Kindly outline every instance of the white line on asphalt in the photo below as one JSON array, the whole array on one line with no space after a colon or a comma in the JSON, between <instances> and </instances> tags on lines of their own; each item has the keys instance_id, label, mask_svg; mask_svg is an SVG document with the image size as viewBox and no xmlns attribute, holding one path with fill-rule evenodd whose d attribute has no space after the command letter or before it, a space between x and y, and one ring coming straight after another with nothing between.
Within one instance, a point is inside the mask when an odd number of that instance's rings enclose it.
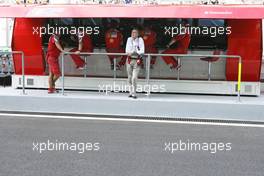
<instances>
[{"instance_id":1,"label":"white line on asphalt","mask_svg":"<svg viewBox=\"0 0 264 176\"><path fill-rule=\"evenodd\" d=\"M4 113L0 113L0 116L4 116L4 117L8 116L15 117L22 117L29 118L27 117L41 118L60 119L71 119L84 120L103 121L111 121L130 122L135 122L154 123L158 123L177 124L183 124L202 125L222 126L242 127L249 127L260 128L264 128L264 125L260 124L253 124L235 123L229 123L209 122L205 122L187 121L167 120L157 120L139 119L119 118L114 118L94 117L85 117L73 116L51 115L47 115L39 114L41 115L33 114L20 114ZM186 120L191 119L195 119L193 118L187 118L186 116Z\"/></svg>"}]
</instances>

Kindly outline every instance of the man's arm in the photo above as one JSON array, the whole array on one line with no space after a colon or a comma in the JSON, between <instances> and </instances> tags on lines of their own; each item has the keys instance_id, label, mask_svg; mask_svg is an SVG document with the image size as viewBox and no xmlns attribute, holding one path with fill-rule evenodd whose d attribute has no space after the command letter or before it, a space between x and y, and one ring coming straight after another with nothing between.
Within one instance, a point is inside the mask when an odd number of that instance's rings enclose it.
<instances>
[{"instance_id":1,"label":"man's arm","mask_svg":"<svg viewBox=\"0 0 264 176\"><path fill-rule=\"evenodd\" d=\"M129 55L127 56L131 56L132 52L132 43L130 38L127 39L126 48L126 53Z\"/></svg>"},{"instance_id":2,"label":"man's arm","mask_svg":"<svg viewBox=\"0 0 264 176\"><path fill-rule=\"evenodd\" d=\"M85 36L78 36L78 41L79 45L78 46L78 50L81 51L83 47L83 37Z\"/></svg>"},{"instance_id":3,"label":"man's arm","mask_svg":"<svg viewBox=\"0 0 264 176\"><path fill-rule=\"evenodd\" d=\"M75 53L76 54L80 54L81 51L83 46L82 41L80 44L79 42L78 49Z\"/></svg>"},{"instance_id":4,"label":"man's arm","mask_svg":"<svg viewBox=\"0 0 264 176\"><path fill-rule=\"evenodd\" d=\"M83 37L78 36L78 51L75 52L75 54L80 54L81 50L82 52L83 44Z\"/></svg>"},{"instance_id":5,"label":"man's arm","mask_svg":"<svg viewBox=\"0 0 264 176\"><path fill-rule=\"evenodd\" d=\"M61 45L58 41L55 41L55 44L58 49L62 52L64 52L64 51Z\"/></svg>"},{"instance_id":6,"label":"man's arm","mask_svg":"<svg viewBox=\"0 0 264 176\"><path fill-rule=\"evenodd\" d=\"M139 41L139 50L136 52L140 55L145 53L145 48L144 41L140 36Z\"/></svg>"},{"instance_id":7,"label":"man's arm","mask_svg":"<svg viewBox=\"0 0 264 176\"><path fill-rule=\"evenodd\" d=\"M83 43L81 42L79 42L78 50L81 51L83 47Z\"/></svg>"},{"instance_id":8,"label":"man's arm","mask_svg":"<svg viewBox=\"0 0 264 176\"><path fill-rule=\"evenodd\" d=\"M57 48L62 52L64 52L64 51L59 41L59 37L55 35L53 39Z\"/></svg>"},{"instance_id":9,"label":"man's arm","mask_svg":"<svg viewBox=\"0 0 264 176\"><path fill-rule=\"evenodd\" d=\"M168 46L167 44L167 48L168 48L176 42L178 41L174 38L169 42Z\"/></svg>"}]
</instances>

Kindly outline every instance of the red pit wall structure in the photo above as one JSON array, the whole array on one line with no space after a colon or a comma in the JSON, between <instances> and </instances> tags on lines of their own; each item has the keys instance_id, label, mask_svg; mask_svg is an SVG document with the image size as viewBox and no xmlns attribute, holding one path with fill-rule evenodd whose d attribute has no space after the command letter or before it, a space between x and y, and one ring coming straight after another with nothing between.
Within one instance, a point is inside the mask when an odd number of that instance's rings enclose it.
<instances>
[{"instance_id":1,"label":"red pit wall structure","mask_svg":"<svg viewBox=\"0 0 264 176\"><path fill-rule=\"evenodd\" d=\"M41 75L45 74L45 64L44 57L42 49L42 39L39 35L35 34L33 34L34 30L32 29L39 27L43 26L43 25L45 21L42 19L20 18L16 18L15 20L13 33L12 44L12 50L15 51L23 51L25 55L25 74L28 75ZM15 74L22 74L22 64L21 55L15 54L14 57L14 64Z\"/></svg>"},{"instance_id":2,"label":"red pit wall structure","mask_svg":"<svg viewBox=\"0 0 264 176\"><path fill-rule=\"evenodd\" d=\"M260 77L262 57L262 37L261 20L257 20L249 19L246 20L242 19L230 19L232 20L227 20L228 26L232 27L232 33L228 37L228 46L227 55L240 55L242 58L242 81L256 82L260 81ZM45 21L44 19L34 18L17 18L15 21L13 34L12 47L13 51L24 51L25 57L25 73L28 75L45 75L45 63L43 55L42 46L42 38L38 35L33 35L33 27L35 28L40 27L44 25ZM238 60L231 59L227 59L226 66L226 77L228 81L237 81L238 73ZM18 55L14 55L14 65L16 74L21 74L22 68L21 56Z\"/></svg>"},{"instance_id":3,"label":"red pit wall structure","mask_svg":"<svg viewBox=\"0 0 264 176\"><path fill-rule=\"evenodd\" d=\"M232 27L232 33L228 37L228 46L227 55L240 55L242 58L242 81L256 82L260 82L261 67L262 61L262 25L261 20L246 20L240 19L242 20L227 20L228 26ZM227 59L226 66L226 77L228 81L237 81L238 75L238 60L231 59Z\"/></svg>"}]
</instances>

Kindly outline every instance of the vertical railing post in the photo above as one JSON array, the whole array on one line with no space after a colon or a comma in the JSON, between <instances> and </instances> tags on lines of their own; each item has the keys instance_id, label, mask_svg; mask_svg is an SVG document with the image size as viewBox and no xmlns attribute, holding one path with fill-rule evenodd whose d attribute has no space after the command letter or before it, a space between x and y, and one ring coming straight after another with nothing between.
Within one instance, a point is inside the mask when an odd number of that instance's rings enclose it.
<instances>
[{"instance_id":1,"label":"vertical railing post","mask_svg":"<svg viewBox=\"0 0 264 176\"><path fill-rule=\"evenodd\" d=\"M147 75L146 80L148 88L147 96L149 97L151 93L150 88L151 90L150 85L150 68L151 56L149 53L147 57L147 63L146 61L147 65L146 63Z\"/></svg>"},{"instance_id":2,"label":"vertical railing post","mask_svg":"<svg viewBox=\"0 0 264 176\"><path fill-rule=\"evenodd\" d=\"M237 94L238 98L239 103L241 100L241 84L242 70L242 59L243 58L239 57L238 70L238 79L237 86L238 96Z\"/></svg>"},{"instance_id":3,"label":"vertical railing post","mask_svg":"<svg viewBox=\"0 0 264 176\"><path fill-rule=\"evenodd\" d=\"M8 71L8 73L6 74L11 75L11 61L9 56L7 54L7 61L8 67L7 65Z\"/></svg>"},{"instance_id":4,"label":"vertical railing post","mask_svg":"<svg viewBox=\"0 0 264 176\"><path fill-rule=\"evenodd\" d=\"M4 74L3 61L2 54L0 57L0 74Z\"/></svg>"},{"instance_id":5,"label":"vertical railing post","mask_svg":"<svg viewBox=\"0 0 264 176\"><path fill-rule=\"evenodd\" d=\"M62 53L62 64L61 62L62 68L62 95L64 95L64 91L65 87L64 88L65 84L65 78L64 73L65 75L64 71L65 73L64 68L64 53Z\"/></svg>"},{"instance_id":6,"label":"vertical railing post","mask_svg":"<svg viewBox=\"0 0 264 176\"><path fill-rule=\"evenodd\" d=\"M116 82L117 75L116 70L117 72L117 66L116 68L117 62L116 56L114 59L114 82Z\"/></svg>"},{"instance_id":7,"label":"vertical railing post","mask_svg":"<svg viewBox=\"0 0 264 176\"><path fill-rule=\"evenodd\" d=\"M24 54L25 53L21 52L22 58L22 87L23 95L27 94L25 92L25 61Z\"/></svg>"},{"instance_id":8,"label":"vertical railing post","mask_svg":"<svg viewBox=\"0 0 264 176\"><path fill-rule=\"evenodd\" d=\"M208 61L208 81L211 81L211 63L212 62Z\"/></svg>"},{"instance_id":9,"label":"vertical railing post","mask_svg":"<svg viewBox=\"0 0 264 176\"><path fill-rule=\"evenodd\" d=\"M84 77L87 78L87 73L88 69L87 64L87 55L85 55L84 58L85 62L84 73Z\"/></svg>"},{"instance_id":10,"label":"vertical railing post","mask_svg":"<svg viewBox=\"0 0 264 176\"><path fill-rule=\"evenodd\" d=\"M178 64L179 68L177 70L177 80L180 80L180 76L181 64L181 60L182 59L178 58Z\"/></svg>"}]
</instances>

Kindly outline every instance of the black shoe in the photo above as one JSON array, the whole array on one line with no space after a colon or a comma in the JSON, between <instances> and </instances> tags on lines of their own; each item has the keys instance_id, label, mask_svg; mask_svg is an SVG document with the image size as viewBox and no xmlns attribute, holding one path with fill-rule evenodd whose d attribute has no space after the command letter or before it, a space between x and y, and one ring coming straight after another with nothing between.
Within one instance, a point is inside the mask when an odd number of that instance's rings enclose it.
<instances>
[{"instance_id":1,"label":"black shoe","mask_svg":"<svg viewBox=\"0 0 264 176\"><path fill-rule=\"evenodd\" d=\"M134 96L130 95L127 97L131 98Z\"/></svg>"},{"instance_id":2,"label":"black shoe","mask_svg":"<svg viewBox=\"0 0 264 176\"><path fill-rule=\"evenodd\" d=\"M181 67L181 65L174 65L176 66L171 66L170 69L171 71L175 70L179 70Z\"/></svg>"},{"instance_id":3,"label":"black shoe","mask_svg":"<svg viewBox=\"0 0 264 176\"><path fill-rule=\"evenodd\" d=\"M176 68L178 71L180 69L182 65L178 65Z\"/></svg>"},{"instance_id":4,"label":"black shoe","mask_svg":"<svg viewBox=\"0 0 264 176\"><path fill-rule=\"evenodd\" d=\"M137 99L137 96L132 96L133 99Z\"/></svg>"},{"instance_id":5,"label":"black shoe","mask_svg":"<svg viewBox=\"0 0 264 176\"><path fill-rule=\"evenodd\" d=\"M170 66L170 70L176 70L177 66Z\"/></svg>"}]
</instances>

